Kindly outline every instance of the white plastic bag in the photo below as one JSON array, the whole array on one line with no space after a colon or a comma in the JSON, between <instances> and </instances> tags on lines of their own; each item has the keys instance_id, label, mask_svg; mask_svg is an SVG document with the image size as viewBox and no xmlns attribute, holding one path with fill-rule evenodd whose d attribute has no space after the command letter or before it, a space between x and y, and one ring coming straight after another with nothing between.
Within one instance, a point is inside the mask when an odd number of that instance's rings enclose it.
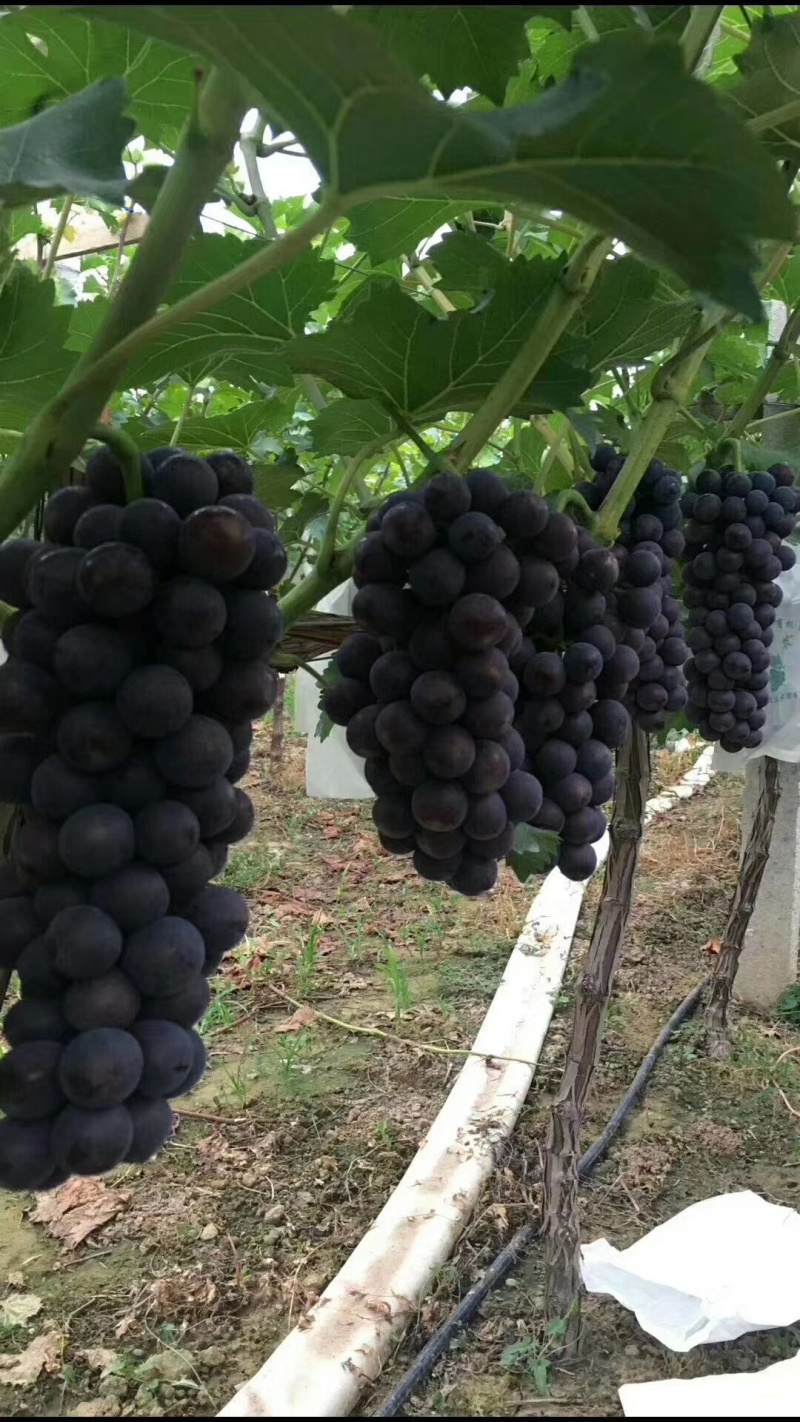
<instances>
[{"instance_id":1,"label":"white plastic bag","mask_svg":"<svg viewBox=\"0 0 800 1422\"><path fill-rule=\"evenodd\" d=\"M716 747L712 765L715 772L743 774L747 763L757 757L768 755L778 760L793 763L800 763L800 561L777 580L783 591L783 600L777 610L773 626L774 640L771 647L770 694L761 744L756 748L731 754Z\"/></svg>"},{"instance_id":2,"label":"white plastic bag","mask_svg":"<svg viewBox=\"0 0 800 1422\"><path fill-rule=\"evenodd\" d=\"M633 1418L797 1418L800 1414L800 1352L794 1357L778 1362L758 1372L711 1375L697 1378L661 1380L620 1386L619 1395L624 1415Z\"/></svg>"},{"instance_id":3,"label":"white plastic bag","mask_svg":"<svg viewBox=\"0 0 800 1422\"><path fill-rule=\"evenodd\" d=\"M753 1331L789 1326L800 1319L800 1215L794 1210L769 1203L750 1191L717 1196L694 1204L650 1232L627 1250L619 1251L602 1238L582 1248L582 1277L588 1292L608 1294L634 1312L639 1326L667 1347L681 1354L700 1344L729 1341Z\"/></svg>"}]
</instances>

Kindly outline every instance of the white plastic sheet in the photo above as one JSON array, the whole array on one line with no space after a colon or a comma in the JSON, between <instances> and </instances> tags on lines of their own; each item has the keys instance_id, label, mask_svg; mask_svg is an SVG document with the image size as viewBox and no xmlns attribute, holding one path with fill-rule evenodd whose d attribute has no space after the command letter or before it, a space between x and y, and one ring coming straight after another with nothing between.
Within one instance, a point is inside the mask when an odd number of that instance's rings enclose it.
<instances>
[{"instance_id":1,"label":"white plastic sheet","mask_svg":"<svg viewBox=\"0 0 800 1422\"><path fill-rule=\"evenodd\" d=\"M623 1385L618 1391L624 1415L633 1418L797 1418L800 1414L800 1352L794 1357L774 1364L764 1370L748 1373L712 1375L693 1379L675 1379Z\"/></svg>"},{"instance_id":2,"label":"white plastic sheet","mask_svg":"<svg viewBox=\"0 0 800 1422\"><path fill-rule=\"evenodd\" d=\"M329 798L338 800L375 798L363 774L363 761L352 753L347 745L344 728L335 726L323 742L316 736L316 729L319 719L319 683L302 669L296 673L295 726L299 732L307 736L306 765L306 793L309 798ZM321 600L315 610L348 616L356 589L352 580L348 580ZM314 661L315 670L321 675L331 660L327 658Z\"/></svg>"},{"instance_id":3,"label":"white plastic sheet","mask_svg":"<svg viewBox=\"0 0 800 1422\"><path fill-rule=\"evenodd\" d=\"M609 1294L634 1312L640 1326L668 1348L681 1354L700 1344L731 1341L749 1332L788 1326L800 1319L800 1216L796 1211L767 1202L751 1191L716 1196L691 1206L657 1228L626 1250L618 1251L603 1238L582 1249L583 1280L588 1292Z\"/></svg>"}]
</instances>

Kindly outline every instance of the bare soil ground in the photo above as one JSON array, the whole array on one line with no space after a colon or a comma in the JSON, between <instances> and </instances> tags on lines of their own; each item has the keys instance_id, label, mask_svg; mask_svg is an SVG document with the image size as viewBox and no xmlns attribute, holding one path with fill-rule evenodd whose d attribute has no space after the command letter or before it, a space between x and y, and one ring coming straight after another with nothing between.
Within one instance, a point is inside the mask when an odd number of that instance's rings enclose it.
<instances>
[{"instance_id":1,"label":"bare soil ground","mask_svg":"<svg viewBox=\"0 0 800 1422\"><path fill-rule=\"evenodd\" d=\"M182 1102L176 1139L155 1162L45 1197L5 1197L0 1203L0 1405L12 1416L213 1416L310 1306L349 1254L411 1160L459 1067L459 1057L434 1057L391 1040L393 1034L446 1047L470 1046L537 886L519 886L509 874L488 901L468 902L414 878L407 863L377 851L368 804L308 801L303 790L303 742L289 737L280 781L269 763L265 726L247 788L258 802L258 831L233 855L225 881L247 893L252 909L251 935L215 982L216 998L203 1024L212 1066L201 1086ZM701 1021L688 1024L670 1048L624 1134L582 1193L583 1234L624 1246L686 1205L721 1190L750 1188L779 1203L798 1205L800 1135L787 1103L800 1103L798 1056L778 1060L800 1037L786 1026L740 1011L733 1056L721 1066L704 1058ZM461 1338L408 1411L424 1415L619 1415L617 1388L622 1381L758 1368L798 1350L800 1330L778 1330L677 1358L658 1346L609 1298L585 1304L582 1359L568 1369L557 1367L542 1325L540 1256L535 1250ZM632 919L587 1121L586 1143L599 1133L666 1017L711 964L703 945L721 933L737 866L740 783L723 777L647 832ZM540 1147L569 1029L572 998L600 890L595 883L587 895L568 974L534 1086L515 1134L503 1151L483 1203L362 1412L370 1413L508 1237L539 1205ZM679 778L693 757L657 756L653 790ZM389 1035L358 1035L316 1018L298 1003Z\"/></svg>"}]
</instances>

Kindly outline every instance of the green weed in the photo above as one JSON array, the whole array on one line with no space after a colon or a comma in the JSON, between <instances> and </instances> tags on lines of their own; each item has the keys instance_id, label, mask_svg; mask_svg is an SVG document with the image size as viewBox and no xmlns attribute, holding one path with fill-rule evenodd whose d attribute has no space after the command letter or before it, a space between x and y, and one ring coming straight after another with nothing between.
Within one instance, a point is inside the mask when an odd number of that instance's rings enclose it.
<instances>
[{"instance_id":1,"label":"green weed","mask_svg":"<svg viewBox=\"0 0 800 1422\"><path fill-rule=\"evenodd\" d=\"M274 848L256 842L233 851L229 862L220 881L224 886L245 894L257 888L270 877L281 856Z\"/></svg>"},{"instance_id":2,"label":"green weed","mask_svg":"<svg viewBox=\"0 0 800 1422\"><path fill-rule=\"evenodd\" d=\"M310 1041L310 1033L306 1031L301 1031L295 1034L286 1033L282 1036L278 1056L279 1074L281 1082L287 1090L292 1088L295 1082L295 1074L303 1066L309 1053Z\"/></svg>"},{"instance_id":3,"label":"green weed","mask_svg":"<svg viewBox=\"0 0 800 1422\"><path fill-rule=\"evenodd\" d=\"M380 970L387 983L392 995L396 1021L399 1022L402 1012L411 1006L411 996L407 973L404 967L399 961L392 947L388 943L384 950L385 960L380 966Z\"/></svg>"},{"instance_id":4,"label":"green weed","mask_svg":"<svg viewBox=\"0 0 800 1422\"><path fill-rule=\"evenodd\" d=\"M560 1318L552 1321L545 1327L543 1339L529 1338L510 1345L501 1354L500 1363L502 1367L512 1372L525 1374L530 1377L540 1396L544 1397L548 1396L553 1355L566 1332L566 1320Z\"/></svg>"},{"instance_id":5,"label":"green weed","mask_svg":"<svg viewBox=\"0 0 800 1422\"><path fill-rule=\"evenodd\" d=\"M311 990L318 960L318 946L323 932L321 924L313 924L307 939L301 941L300 952L300 958L296 971L296 985L298 993L302 996L306 994Z\"/></svg>"}]
</instances>

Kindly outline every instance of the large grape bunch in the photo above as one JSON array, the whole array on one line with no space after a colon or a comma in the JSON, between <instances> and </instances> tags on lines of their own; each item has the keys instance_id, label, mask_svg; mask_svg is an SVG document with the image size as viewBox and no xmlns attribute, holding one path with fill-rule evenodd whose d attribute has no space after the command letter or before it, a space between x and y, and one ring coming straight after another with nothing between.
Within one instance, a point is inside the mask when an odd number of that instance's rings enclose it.
<instances>
[{"instance_id":1,"label":"large grape bunch","mask_svg":"<svg viewBox=\"0 0 800 1422\"><path fill-rule=\"evenodd\" d=\"M629 683L626 704L632 716L644 731L655 732L664 728L668 714L683 710L688 700L684 665L689 655L680 604L673 594L672 562L681 557L684 547L681 501L681 476L656 459L650 462L632 500L624 511L615 548L620 564L620 579L616 592L616 611L628 628L624 641L639 657L639 670ZM624 457L608 445L598 445L591 462L598 477L577 486L591 508L597 511L624 465Z\"/></svg>"},{"instance_id":2,"label":"large grape bunch","mask_svg":"<svg viewBox=\"0 0 800 1422\"><path fill-rule=\"evenodd\" d=\"M689 612L689 644L692 656L686 668L689 685L689 718L706 740L717 741L728 752L754 748L761 744L769 695L770 646L773 639L773 623L784 592L776 580L797 561L793 547L783 541L794 533L800 494L794 487L794 473L788 465L775 464L769 470L747 474L731 468L703 470L683 500L686 535L683 600Z\"/></svg>"},{"instance_id":3,"label":"large grape bunch","mask_svg":"<svg viewBox=\"0 0 800 1422\"><path fill-rule=\"evenodd\" d=\"M52 1188L72 1175L92 1175L151 1158L173 1132L171 1099L193 1089L205 1069L205 1051L195 1027L210 1002L209 977L247 929L247 906L242 896L211 882L224 868L229 845L245 836L254 821L250 799L237 785L247 770L253 722L272 705L276 684L268 659L282 631L277 604L267 591L282 579L287 561L269 512L254 496L252 471L237 455L222 451L202 460L171 447L142 458L144 496L126 503L122 468L103 446L88 456L85 483L54 492L44 511L44 541L16 540L0 546L0 599L16 609L2 630L8 659L0 671L0 801L17 805L7 863L0 865L0 967L18 972L20 996L3 1021L9 1050L0 1063L0 1187L20 1190Z\"/></svg>"},{"instance_id":4,"label":"large grape bunch","mask_svg":"<svg viewBox=\"0 0 800 1422\"><path fill-rule=\"evenodd\" d=\"M603 736L618 744L630 723L623 708L615 704L597 736L592 723L557 778L564 807L557 825L549 797L556 767L529 758L555 737L567 712L547 723L556 699L540 692L552 663L558 663L559 691L568 678L561 652L538 654L529 632L558 614L585 596L581 586L563 583L574 572L594 588L617 578L616 560L593 545L588 560L580 556L575 523L532 492L512 492L493 471L473 470L464 478L440 472L416 493L392 495L373 516L355 558L353 615L363 628L343 645L335 659L340 679L325 692L324 707L332 720L345 727L349 748L366 759L365 774L377 797L372 813L385 850L411 855L421 877L444 882L463 895L485 894L496 881L499 861L511 851L518 824L529 823L563 833L560 867L573 877L586 878L597 862L584 848L603 833L605 822L589 803L596 782L608 783L612 760ZM572 649L568 675L575 688L584 687L616 649L616 638L602 628L602 653L590 641ZM539 735L533 725L539 704L548 703ZM604 599L593 592L586 595L594 611Z\"/></svg>"}]
</instances>

